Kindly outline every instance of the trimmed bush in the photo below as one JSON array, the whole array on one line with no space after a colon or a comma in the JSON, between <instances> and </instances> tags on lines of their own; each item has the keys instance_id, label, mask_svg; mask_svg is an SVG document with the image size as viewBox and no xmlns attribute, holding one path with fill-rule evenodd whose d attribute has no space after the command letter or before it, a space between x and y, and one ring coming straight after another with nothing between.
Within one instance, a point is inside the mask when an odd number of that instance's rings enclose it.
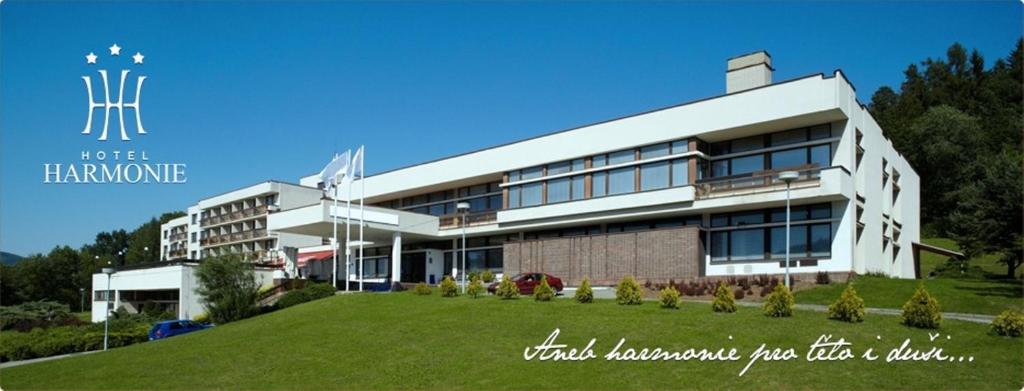
<instances>
[{"instance_id":1,"label":"trimmed bush","mask_svg":"<svg viewBox=\"0 0 1024 391\"><path fill-rule=\"evenodd\" d=\"M720 282L715 291L715 296L712 305L713 312L722 312L731 313L736 311L735 299L730 289Z\"/></svg>"},{"instance_id":2,"label":"trimmed bush","mask_svg":"<svg viewBox=\"0 0 1024 391\"><path fill-rule=\"evenodd\" d=\"M819 271L816 275L816 284L821 285L826 285L830 284L831 280L830 281L830 276L827 272L821 271Z\"/></svg>"},{"instance_id":3,"label":"trimmed bush","mask_svg":"<svg viewBox=\"0 0 1024 391\"><path fill-rule=\"evenodd\" d=\"M574 296L575 301L579 303L593 303L593 294L591 286L588 278L584 278L581 284L577 289Z\"/></svg>"},{"instance_id":4,"label":"trimmed bush","mask_svg":"<svg viewBox=\"0 0 1024 391\"><path fill-rule=\"evenodd\" d=\"M413 290L414 294L419 295L430 295L432 294L432 290L429 285L428 285L424 282L420 282L415 286Z\"/></svg>"},{"instance_id":5,"label":"trimmed bush","mask_svg":"<svg viewBox=\"0 0 1024 391\"><path fill-rule=\"evenodd\" d=\"M517 285L513 282L511 280L508 275L503 276L496 290L496 295L505 300L518 298L519 292Z\"/></svg>"},{"instance_id":6,"label":"trimmed bush","mask_svg":"<svg viewBox=\"0 0 1024 391\"><path fill-rule=\"evenodd\" d=\"M493 282L495 277L493 273L489 270L485 270L481 275L481 278L484 283L488 283L488 284Z\"/></svg>"},{"instance_id":7,"label":"trimmed bush","mask_svg":"<svg viewBox=\"0 0 1024 391\"><path fill-rule=\"evenodd\" d=\"M922 283L918 287L913 296L902 306L902 323L905 325L918 328L931 329L939 328L941 323L941 313L939 305L936 299L929 294Z\"/></svg>"},{"instance_id":8,"label":"trimmed bush","mask_svg":"<svg viewBox=\"0 0 1024 391\"><path fill-rule=\"evenodd\" d=\"M293 306L299 304L332 296L334 295L336 290L332 285L325 283L318 283L316 284L311 284L301 289L292 290L285 293L275 304L276 309L281 309Z\"/></svg>"},{"instance_id":9,"label":"trimmed bush","mask_svg":"<svg viewBox=\"0 0 1024 391\"><path fill-rule=\"evenodd\" d=\"M788 288L783 284L776 284L771 294L766 298L763 309L765 315L771 317L788 317L792 316L795 301L794 297Z\"/></svg>"},{"instance_id":10,"label":"trimmed bush","mask_svg":"<svg viewBox=\"0 0 1024 391\"><path fill-rule=\"evenodd\" d=\"M79 325L84 323L71 313L68 305L59 303L55 301L44 301L24 302L14 306L0 307L0 330L6 330L29 331L35 328L42 328Z\"/></svg>"},{"instance_id":11,"label":"trimmed bush","mask_svg":"<svg viewBox=\"0 0 1024 391\"><path fill-rule=\"evenodd\" d=\"M642 304L642 294L641 287L634 277L627 275L621 279L616 288L616 300L619 305L638 305Z\"/></svg>"},{"instance_id":12,"label":"trimmed bush","mask_svg":"<svg viewBox=\"0 0 1024 391\"><path fill-rule=\"evenodd\" d=\"M467 295L473 298L477 298L485 292L485 289L480 279L475 279L470 282L467 288Z\"/></svg>"},{"instance_id":13,"label":"trimmed bush","mask_svg":"<svg viewBox=\"0 0 1024 391\"><path fill-rule=\"evenodd\" d=\"M828 318L849 322L863 322L865 313L864 301L857 294L851 282L849 283L842 293L839 299L828 307Z\"/></svg>"},{"instance_id":14,"label":"trimmed bush","mask_svg":"<svg viewBox=\"0 0 1024 391\"><path fill-rule=\"evenodd\" d=\"M446 276L442 281L439 286L442 297L455 297L459 295L458 287L452 278Z\"/></svg>"},{"instance_id":15,"label":"trimmed bush","mask_svg":"<svg viewBox=\"0 0 1024 391\"><path fill-rule=\"evenodd\" d=\"M670 309L678 309L680 306L680 295L679 291L674 288L670 286L666 287L660 291L659 298L661 308Z\"/></svg>"},{"instance_id":16,"label":"trimmed bush","mask_svg":"<svg viewBox=\"0 0 1024 391\"><path fill-rule=\"evenodd\" d=\"M999 335L1011 337L1019 337L1024 334L1024 314L1015 310L1006 310L994 319L991 325L992 330Z\"/></svg>"},{"instance_id":17,"label":"trimmed bush","mask_svg":"<svg viewBox=\"0 0 1024 391\"><path fill-rule=\"evenodd\" d=\"M734 298L738 300L742 300L746 295L746 294L743 289L744 288L737 288L734 292Z\"/></svg>"},{"instance_id":18,"label":"trimmed bush","mask_svg":"<svg viewBox=\"0 0 1024 391\"><path fill-rule=\"evenodd\" d=\"M555 295L554 291L548 283L546 276L542 276L540 284L534 288L534 299L537 301L551 301Z\"/></svg>"}]
</instances>

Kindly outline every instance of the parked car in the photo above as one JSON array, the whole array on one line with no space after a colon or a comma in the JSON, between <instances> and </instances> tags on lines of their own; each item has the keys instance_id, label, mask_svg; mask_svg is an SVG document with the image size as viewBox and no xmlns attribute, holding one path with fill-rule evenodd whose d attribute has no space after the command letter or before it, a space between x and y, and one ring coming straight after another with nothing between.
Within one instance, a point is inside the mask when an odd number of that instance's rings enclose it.
<instances>
[{"instance_id":1,"label":"parked car","mask_svg":"<svg viewBox=\"0 0 1024 391\"><path fill-rule=\"evenodd\" d=\"M563 284L560 278L544 273L520 273L510 279L517 285L520 294L525 295L532 295L534 290L535 286L539 285L542 277L546 276L548 284L552 287L557 294L563 290ZM489 285L487 289L492 294L496 292L499 283L496 282Z\"/></svg>"},{"instance_id":2,"label":"parked car","mask_svg":"<svg viewBox=\"0 0 1024 391\"><path fill-rule=\"evenodd\" d=\"M170 321L165 321L154 324L149 333L149 340L161 339L214 327L211 325L205 324L190 320L172 320Z\"/></svg>"}]
</instances>

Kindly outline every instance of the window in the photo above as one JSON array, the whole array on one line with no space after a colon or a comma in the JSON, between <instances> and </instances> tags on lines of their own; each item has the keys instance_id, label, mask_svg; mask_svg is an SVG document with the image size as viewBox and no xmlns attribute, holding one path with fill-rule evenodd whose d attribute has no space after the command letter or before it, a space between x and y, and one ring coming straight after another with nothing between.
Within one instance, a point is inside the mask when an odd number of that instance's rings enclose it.
<instances>
[{"instance_id":1,"label":"window","mask_svg":"<svg viewBox=\"0 0 1024 391\"><path fill-rule=\"evenodd\" d=\"M575 200L579 200L584 199L584 193L585 187L584 180L584 176L575 176L571 178L571 199Z\"/></svg>"},{"instance_id":2,"label":"window","mask_svg":"<svg viewBox=\"0 0 1024 391\"><path fill-rule=\"evenodd\" d=\"M712 161L712 177L729 176L729 161L727 160Z\"/></svg>"},{"instance_id":3,"label":"window","mask_svg":"<svg viewBox=\"0 0 1024 391\"><path fill-rule=\"evenodd\" d=\"M532 167L534 168L522 169L521 176L522 180L534 179L543 176L543 167Z\"/></svg>"},{"instance_id":4,"label":"window","mask_svg":"<svg viewBox=\"0 0 1024 391\"><path fill-rule=\"evenodd\" d=\"M807 164L807 150L804 148L796 148L798 149L793 149L775 152L771 153L771 169L781 169L801 166Z\"/></svg>"},{"instance_id":5,"label":"window","mask_svg":"<svg viewBox=\"0 0 1024 391\"><path fill-rule=\"evenodd\" d=\"M830 145L826 144L825 145L821 145L810 148L810 163L815 165L818 167L827 167L831 166L831 160Z\"/></svg>"},{"instance_id":6,"label":"window","mask_svg":"<svg viewBox=\"0 0 1024 391\"><path fill-rule=\"evenodd\" d=\"M597 172L592 175L592 197L599 197L607 195L608 173L606 172Z\"/></svg>"},{"instance_id":7,"label":"window","mask_svg":"<svg viewBox=\"0 0 1024 391\"><path fill-rule=\"evenodd\" d=\"M730 153L736 153L754 150L764 148L764 136L754 136L740 139L732 140L731 144Z\"/></svg>"},{"instance_id":8,"label":"window","mask_svg":"<svg viewBox=\"0 0 1024 391\"><path fill-rule=\"evenodd\" d=\"M730 159L730 175L735 175L751 173L764 170L764 159L762 155L753 155L749 156L741 157Z\"/></svg>"},{"instance_id":9,"label":"window","mask_svg":"<svg viewBox=\"0 0 1024 391\"><path fill-rule=\"evenodd\" d=\"M726 261L728 258L727 243L728 245L728 232L713 232L711 235L711 257L712 261Z\"/></svg>"},{"instance_id":10,"label":"window","mask_svg":"<svg viewBox=\"0 0 1024 391\"><path fill-rule=\"evenodd\" d=\"M807 140L807 130L802 128L776 133L771 135L771 146L775 146L798 143L803 142Z\"/></svg>"},{"instance_id":11,"label":"window","mask_svg":"<svg viewBox=\"0 0 1024 391\"><path fill-rule=\"evenodd\" d=\"M756 260L764 258L764 229L751 229L749 230L737 230L729 232L730 236L730 240L729 248L731 260Z\"/></svg>"},{"instance_id":12,"label":"window","mask_svg":"<svg viewBox=\"0 0 1024 391\"><path fill-rule=\"evenodd\" d=\"M671 154L678 154L683 153L688 151L688 140L680 140L671 143Z\"/></svg>"},{"instance_id":13,"label":"window","mask_svg":"<svg viewBox=\"0 0 1024 391\"><path fill-rule=\"evenodd\" d=\"M193 244L194 243L197 241L197 234L194 232L192 232L190 236L191 236L190 240Z\"/></svg>"},{"instance_id":14,"label":"window","mask_svg":"<svg viewBox=\"0 0 1024 391\"><path fill-rule=\"evenodd\" d=\"M629 193L635 191L635 171L633 167L627 167L609 171L609 178L608 193L609 195Z\"/></svg>"},{"instance_id":15,"label":"window","mask_svg":"<svg viewBox=\"0 0 1024 391\"><path fill-rule=\"evenodd\" d=\"M552 203L568 201L570 197L570 178L560 178L548 181L547 190L547 203Z\"/></svg>"},{"instance_id":16,"label":"window","mask_svg":"<svg viewBox=\"0 0 1024 391\"><path fill-rule=\"evenodd\" d=\"M612 165L617 164L631 162L635 160L635 152L632 150L624 150L626 151L621 151L610 153L608 160L608 164Z\"/></svg>"},{"instance_id":17,"label":"window","mask_svg":"<svg viewBox=\"0 0 1024 391\"><path fill-rule=\"evenodd\" d=\"M163 236L165 239L168 238L168 235L169 231L168 230L164 230L163 232Z\"/></svg>"},{"instance_id":18,"label":"window","mask_svg":"<svg viewBox=\"0 0 1024 391\"><path fill-rule=\"evenodd\" d=\"M642 165L640 177L641 181L641 191L651 190L665 188L669 187L669 162L665 161Z\"/></svg>"},{"instance_id":19,"label":"window","mask_svg":"<svg viewBox=\"0 0 1024 391\"><path fill-rule=\"evenodd\" d=\"M529 183L522 186L521 203L522 207L539 205L542 201L542 182L536 182L532 183Z\"/></svg>"},{"instance_id":20,"label":"window","mask_svg":"<svg viewBox=\"0 0 1024 391\"><path fill-rule=\"evenodd\" d=\"M831 234L831 224L816 224L810 226L811 256L822 257L830 256Z\"/></svg>"},{"instance_id":21,"label":"window","mask_svg":"<svg viewBox=\"0 0 1024 391\"><path fill-rule=\"evenodd\" d=\"M799 226L791 226L790 233L790 253L791 257L802 256L807 256L807 226L797 225ZM769 233L771 242L771 254L773 258L785 258L785 245L786 239L784 226L781 227L772 227Z\"/></svg>"},{"instance_id":22,"label":"window","mask_svg":"<svg viewBox=\"0 0 1024 391\"><path fill-rule=\"evenodd\" d=\"M786 241L785 208L770 209L717 214L711 216L712 229L709 247L713 261L719 262L730 261L745 262L784 258L786 253ZM832 223L828 222L809 223L829 219L831 215L831 204L792 207L793 217L792 224L790 228L789 249L791 257L798 259L807 257L822 258L830 257Z\"/></svg>"},{"instance_id":23,"label":"window","mask_svg":"<svg viewBox=\"0 0 1024 391\"><path fill-rule=\"evenodd\" d=\"M516 208L520 206L520 186L514 186L509 188L509 208Z\"/></svg>"},{"instance_id":24,"label":"window","mask_svg":"<svg viewBox=\"0 0 1024 391\"><path fill-rule=\"evenodd\" d=\"M810 128L809 133L809 138L812 140L822 139L831 137L831 124L823 124Z\"/></svg>"},{"instance_id":25,"label":"window","mask_svg":"<svg viewBox=\"0 0 1024 391\"><path fill-rule=\"evenodd\" d=\"M599 156L594 156L592 159L592 167L602 167L606 165L607 165L607 159L606 155L597 155Z\"/></svg>"},{"instance_id":26,"label":"window","mask_svg":"<svg viewBox=\"0 0 1024 391\"><path fill-rule=\"evenodd\" d=\"M555 175L569 172L571 169L571 162L559 162L561 163L556 163L548 165L548 170L547 175Z\"/></svg>"},{"instance_id":27,"label":"window","mask_svg":"<svg viewBox=\"0 0 1024 391\"><path fill-rule=\"evenodd\" d=\"M678 159L673 161L672 160L671 173L672 171L671 185L674 187L689 185L688 170L688 159Z\"/></svg>"},{"instance_id":28,"label":"window","mask_svg":"<svg viewBox=\"0 0 1024 391\"><path fill-rule=\"evenodd\" d=\"M192 225L197 224L198 214L192 214L191 217Z\"/></svg>"},{"instance_id":29,"label":"window","mask_svg":"<svg viewBox=\"0 0 1024 391\"><path fill-rule=\"evenodd\" d=\"M509 182L516 182L520 180L520 171L516 170L518 171L513 171L509 173Z\"/></svg>"},{"instance_id":30,"label":"window","mask_svg":"<svg viewBox=\"0 0 1024 391\"><path fill-rule=\"evenodd\" d=\"M660 144L648 146L644 147L640 149L640 159L648 159L666 156L670 154L670 144L666 143L664 144Z\"/></svg>"}]
</instances>

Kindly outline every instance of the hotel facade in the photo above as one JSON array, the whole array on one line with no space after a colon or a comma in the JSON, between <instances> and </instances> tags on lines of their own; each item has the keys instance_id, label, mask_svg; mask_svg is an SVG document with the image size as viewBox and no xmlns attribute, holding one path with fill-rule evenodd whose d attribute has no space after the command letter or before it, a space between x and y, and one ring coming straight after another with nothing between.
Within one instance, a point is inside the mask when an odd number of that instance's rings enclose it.
<instances>
[{"instance_id":1,"label":"hotel facade","mask_svg":"<svg viewBox=\"0 0 1024 391\"><path fill-rule=\"evenodd\" d=\"M351 216L353 237L361 225L365 233L361 268L357 267L358 250L354 250L348 278L376 282L439 282L443 276L461 273L461 235L466 232L466 270L491 270L496 273L547 272L575 286L585 277L600 285L612 284L625 275L655 282L744 275L784 273L787 184L778 178L782 171L795 171L799 176L791 184L790 272L797 275L824 272L840 274L876 272L905 279L918 275L913 248L919 240L919 177L884 135L841 71L773 83L771 57L763 51L727 60L726 94L658 109L370 175L354 183L365 188L365 208L362 219L354 200L352 210L324 195L319 175L302 176L297 184L269 181L202 200L188 208L188 215L162 225L161 260L188 264L211 256L236 253L281 277L329 280L332 268L331 237L336 216L343 234L347 217ZM469 212L460 213L455 205L468 202ZM323 162L310 161L311 171ZM344 246L338 259L344 266Z\"/></svg>"}]
</instances>

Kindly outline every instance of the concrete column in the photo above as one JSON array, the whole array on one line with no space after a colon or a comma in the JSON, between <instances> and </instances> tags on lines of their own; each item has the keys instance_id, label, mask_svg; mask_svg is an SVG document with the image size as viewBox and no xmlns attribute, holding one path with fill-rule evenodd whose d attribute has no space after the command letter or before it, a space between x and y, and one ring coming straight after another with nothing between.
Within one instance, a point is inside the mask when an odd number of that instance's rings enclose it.
<instances>
[{"instance_id":1,"label":"concrete column","mask_svg":"<svg viewBox=\"0 0 1024 391\"><path fill-rule=\"evenodd\" d=\"M394 232L392 236L391 273L392 274L391 279L392 282L399 282L401 274L401 264L402 242L400 232Z\"/></svg>"}]
</instances>

